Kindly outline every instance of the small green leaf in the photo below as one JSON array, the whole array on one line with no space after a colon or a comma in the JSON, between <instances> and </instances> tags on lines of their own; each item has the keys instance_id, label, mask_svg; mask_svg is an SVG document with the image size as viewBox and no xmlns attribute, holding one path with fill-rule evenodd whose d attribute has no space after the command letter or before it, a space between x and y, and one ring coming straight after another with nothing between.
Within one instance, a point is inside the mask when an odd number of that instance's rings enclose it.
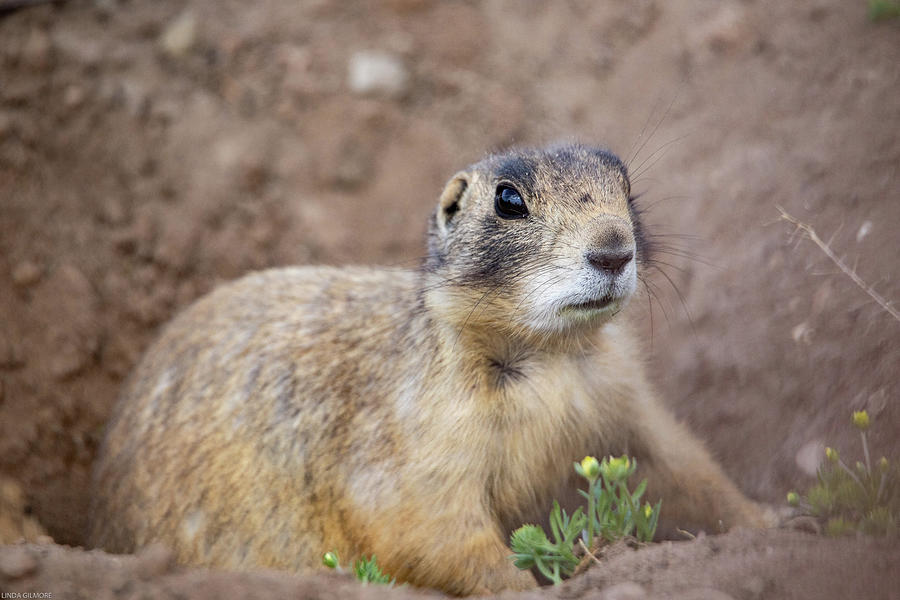
<instances>
[{"instance_id":1,"label":"small green leaf","mask_svg":"<svg viewBox=\"0 0 900 600\"><path fill-rule=\"evenodd\" d=\"M644 478L638 486L632 496L636 504L639 504L641 498L645 492L647 487L647 480Z\"/></svg>"},{"instance_id":2,"label":"small green leaf","mask_svg":"<svg viewBox=\"0 0 900 600\"><path fill-rule=\"evenodd\" d=\"M377 564L376 556L374 555L369 559L363 557L356 561L354 565L354 571L358 580L363 583L390 584L394 582L389 575L383 573Z\"/></svg>"},{"instance_id":3,"label":"small green leaf","mask_svg":"<svg viewBox=\"0 0 900 600\"><path fill-rule=\"evenodd\" d=\"M584 469L580 463L576 462L573 463L575 471L578 475L582 477L586 477L586 474Z\"/></svg>"}]
</instances>

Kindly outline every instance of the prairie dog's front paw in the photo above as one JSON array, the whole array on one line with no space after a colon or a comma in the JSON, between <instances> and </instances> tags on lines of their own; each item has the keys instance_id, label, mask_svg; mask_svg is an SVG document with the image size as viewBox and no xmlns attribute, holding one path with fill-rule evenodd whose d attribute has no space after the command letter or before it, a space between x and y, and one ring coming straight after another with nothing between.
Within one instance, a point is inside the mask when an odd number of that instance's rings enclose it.
<instances>
[{"instance_id":1,"label":"prairie dog's front paw","mask_svg":"<svg viewBox=\"0 0 900 600\"><path fill-rule=\"evenodd\" d=\"M745 501L740 511L738 520L732 525L755 529L762 529L775 528L779 527L782 521L782 517L779 513L779 508L766 503L760 503L752 501Z\"/></svg>"},{"instance_id":2,"label":"prairie dog's front paw","mask_svg":"<svg viewBox=\"0 0 900 600\"><path fill-rule=\"evenodd\" d=\"M775 528L782 527L792 517L796 515L795 509L789 506L781 506L764 503L759 504L761 509L763 522L765 528Z\"/></svg>"}]
</instances>

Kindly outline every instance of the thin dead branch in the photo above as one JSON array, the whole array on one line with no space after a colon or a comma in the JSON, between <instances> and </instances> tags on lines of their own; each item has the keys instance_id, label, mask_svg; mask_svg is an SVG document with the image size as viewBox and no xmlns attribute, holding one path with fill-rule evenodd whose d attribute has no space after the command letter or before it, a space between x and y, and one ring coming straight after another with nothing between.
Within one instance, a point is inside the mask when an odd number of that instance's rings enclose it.
<instances>
[{"instance_id":1,"label":"thin dead branch","mask_svg":"<svg viewBox=\"0 0 900 600\"><path fill-rule=\"evenodd\" d=\"M601 561L590 551L581 538L580 537L578 541L585 553L585 556L590 557L596 564L601 564Z\"/></svg>"},{"instance_id":2,"label":"thin dead branch","mask_svg":"<svg viewBox=\"0 0 900 600\"><path fill-rule=\"evenodd\" d=\"M808 239L817 245L836 266L845 274L861 289L865 292L884 310L900 323L900 311L876 291L868 284L832 250L829 243L824 242L817 234L812 226L797 219L785 211L780 205L775 205L781 214L781 218L791 223Z\"/></svg>"}]
</instances>

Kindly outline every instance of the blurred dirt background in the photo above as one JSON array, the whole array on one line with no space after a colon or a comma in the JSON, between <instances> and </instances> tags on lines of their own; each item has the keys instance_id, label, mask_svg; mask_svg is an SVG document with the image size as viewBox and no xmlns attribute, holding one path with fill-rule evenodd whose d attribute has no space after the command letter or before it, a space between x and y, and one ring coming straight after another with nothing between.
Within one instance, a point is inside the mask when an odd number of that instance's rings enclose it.
<instances>
[{"instance_id":1,"label":"blurred dirt background","mask_svg":"<svg viewBox=\"0 0 900 600\"><path fill-rule=\"evenodd\" d=\"M856 459L859 437L849 426L850 411L866 408L875 421L870 439L877 455L896 456L900 434L900 325L778 214L776 204L810 225L887 300L900 300L900 21L872 22L863 1L683 0L521 2L514 0L258 1L216 0L75 0L20 11L0 17L0 408L1 542L39 538L41 525L57 544L80 545L87 504L90 466L120 384L162 323L217 283L266 266L303 263L416 265L422 254L425 222L446 179L490 150L573 139L608 147L627 160L651 229L670 250L657 256L663 267L630 312L646 324L648 361L663 397L702 436L733 478L754 499L779 504L789 489L807 489L826 443ZM895 592L897 575L878 561L898 553L866 541L798 540L784 531L721 539L735 551L733 583L685 581L675 559L659 558L642 584L646 593L717 593L743 597L804 597L811 580L842 598L851 572L871 574L867 598ZM0 556L0 583L31 591L82 576L87 564L122 572L122 559L61 549L42 537L45 546L9 547ZM756 548L764 583L745 586L752 561L734 548ZM702 540L680 545L703 566L709 552ZM338 593L326 584L313 582L305 594ZM592 569L596 590L611 583ZM668 589L657 576L682 577Z\"/></svg>"}]
</instances>

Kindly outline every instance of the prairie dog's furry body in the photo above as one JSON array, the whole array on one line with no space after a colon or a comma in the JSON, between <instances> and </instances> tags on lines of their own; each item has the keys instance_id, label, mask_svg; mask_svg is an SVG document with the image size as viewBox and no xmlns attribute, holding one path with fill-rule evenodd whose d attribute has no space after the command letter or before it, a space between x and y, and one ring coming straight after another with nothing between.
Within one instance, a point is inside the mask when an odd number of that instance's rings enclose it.
<instances>
[{"instance_id":1,"label":"prairie dog's furry body","mask_svg":"<svg viewBox=\"0 0 900 600\"><path fill-rule=\"evenodd\" d=\"M360 268L283 268L256 273L216 290L179 315L150 349L127 384L98 461L90 541L111 551L126 552L158 540L172 546L181 562L231 568L268 567L299 571L319 565L323 551L336 550L344 561L374 553L383 569L400 580L461 594L534 586L532 574L517 571L509 559L508 533L519 525L544 519L554 498L564 498L574 486L572 462L586 455L630 454L637 457L641 476L649 478L650 494L664 497L663 520L673 526L708 528L763 524L760 512L724 475L695 438L659 406L643 372L641 352L624 321L612 319L634 292L643 246L625 167L611 154L579 145L493 156L454 176L443 192L430 230L428 259L419 271Z\"/></svg>"}]
</instances>

